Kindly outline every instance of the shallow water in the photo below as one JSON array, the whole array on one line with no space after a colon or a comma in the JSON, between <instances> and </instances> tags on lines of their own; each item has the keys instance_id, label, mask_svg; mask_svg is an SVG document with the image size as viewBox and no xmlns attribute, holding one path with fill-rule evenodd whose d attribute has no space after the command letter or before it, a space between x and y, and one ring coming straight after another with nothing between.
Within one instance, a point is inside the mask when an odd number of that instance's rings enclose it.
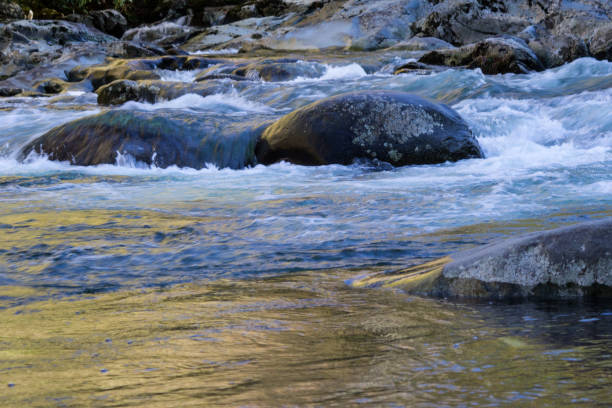
<instances>
[{"instance_id":1,"label":"shallow water","mask_svg":"<svg viewBox=\"0 0 612 408\"><path fill-rule=\"evenodd\" d=\"M270 120L323 97L357 89L390 89L410 92L448 103L468 121L487 155L487 159L393 169L370 165L303 167L283 163L240 170L152 168L119 155L117 165L79 167L30 156L24 164L17 159L20 147L55 126L100 111L93 94L79 91L62 98L6 98L0 100L0 324L0 386L6 382L8 394L0 393L0 404L37 406L128 405L199 405L366 405L393 404L413 406L570 405L572 400L591 406L611 404L605 388L611 386L609 356L610 328L609 305L461 305L406 297L401 294L349 289L343 281L375 270L400 268L509 235L610 216L612 209L612 63L582 59L557 69L526 75L483 76L479 71L445 71L428 75L389 75L387 67L374 72L348 60L342 64L311 63L322 76L277 83L256 81L227 82L227 93L205 97L191 95L153 105L131 102L118 109L162 109L233 121ZM167 80L193 81L198 72L163 72Z\"/></svg>"}]
</instances>

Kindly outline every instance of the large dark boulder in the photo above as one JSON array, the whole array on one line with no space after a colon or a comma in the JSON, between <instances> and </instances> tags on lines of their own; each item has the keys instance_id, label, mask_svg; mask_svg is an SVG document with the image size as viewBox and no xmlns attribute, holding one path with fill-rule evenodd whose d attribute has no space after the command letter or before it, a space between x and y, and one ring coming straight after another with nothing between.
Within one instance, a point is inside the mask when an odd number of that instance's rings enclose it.
<instances>
[{"instance_id":1,"label":"large dark boulder","mask_svg":"<svg viewBox=\"0 0 612 408\"><path fill-rule=\"evenodd\" d=\"M116 10L110 9L105 10L97 10L89 13L93 26L103 32L114 36L115 37L120 38L126 32L128 25L126 18L121 13Z\"/></svg>"},{"instance_id":2,"label":"large dark boulder","mask_svg":"<svg viewBox=\"0 0 612 408\"><path fill-rule=\"evenodd\" d=\"M21 150L23 159L33 152L47 155L52 160L67 161L75 165L115 164L119 156L129 156L139 162L163 168L174 165L199 169L211 164L220 167L241 168L255 163L254 146L262 129L259 123L227 121L202 114L197 115L170 111L139 111L115 110L77 120L55 128L30 143Z\"/></svg>"},{"instance_id":3,"label":"large dark boulder","mask_svg":"<svg viewBox=\"0 0 612 408\"><path fill-rule=\"evenodd\" d=\"M597 297L612 298L612 218L589 222L542 232L535 232L465 251L425 264L395 273L375 275L355 282L354 286L386 286L399 287L413 294L441 297L504 299L517 298L541 298L545 299L564 298Z\"/></svg>"},{"instance_id":4,"label":"large dark boulder","mask_svg":"<svg viewBox=\"0 0 612 408\"><path fill-rule=\"evenodd\" d=\"M457 113L445 105L433 103L420 97L405 93L386 91L361 91L330 97L299 109L283 117L266 129L256 149L257 158L261 163L268 164L282 160L305 165L348 164L360 158L381 160L397 166L413 164L427 164L483 157L483 153L467 125Z\"/></svg>"},{"instance_id":5,"label":"large dark boulder","mask_svg":"<svg viewBox=\"0 0 612 408\"><path fill-rule=\"evenodd\" d=\"M480 68L486 74L515 73L519 74L534 71L542 71L544 67L534 52L520 38L508 36L490 38L476 43L453 49L431 51L420 58L419 62L427 64L455 67Z\"/></svg>"}]
</instances>

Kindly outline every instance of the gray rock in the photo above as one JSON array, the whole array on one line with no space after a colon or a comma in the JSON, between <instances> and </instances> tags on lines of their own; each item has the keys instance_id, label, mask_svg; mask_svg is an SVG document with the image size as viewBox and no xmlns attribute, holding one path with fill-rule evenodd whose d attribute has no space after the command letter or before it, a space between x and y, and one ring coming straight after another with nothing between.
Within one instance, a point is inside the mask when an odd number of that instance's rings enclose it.
<instances>
[{"instance_id":1,"label":"gray rock","mask_svg":"<svg viewBox=\"0 0 612 408\"><path fill-rule=\"evenodd\" d=\"M105 10L92 11L88 14L91 16L93 26L103 32L119 38L126 32L128 25L126 18L121 13L116 10L109 9Z\"/></svg>"},{"instance_id":2,"label":"gray rock","mask_svg":"<svg viewBox=\"0 0 612 408\"><path fill-rule=\"evenodd\" d=\"M32 69L49 65L57 65L68 59L74 61L78 58L104 52L104 45L112 41L113 37L108 36L97 30L81 24L64 21L31 21L21 20L0 26L0 79L8 78Z\"/></svg>"},{"instance_id":3,"label":"gray rock","mask_svg":"<svg viewBox=\"0 0 612 408\"><path fill-rule=\"evenodd\" d=\"M558 35L553 34L542 25L536 25L529 27L519 34L518 37L524 40L529 47L531 49L546 68L553 68L576 59L589 56L589 52L586 43L578 37L570 34Z\"/></svg>"},{"instance_id":4,"label":"gray rock","mask_svg":"<svg viewBox=\"0 0 612 408\"><path fill-rule=\"evenodd\" d=\"M526 73L534 70L541 71L544 67L535 54L521 39L509 36L491 38L455 49L433 51L424 55L418 61L427 64L456 67L479 68L486 74L513 73Z\"/></svg>"},{"instance_id":5,"label":"gray rock","mask_svg":"<svg viewBox=\"0 0 612 408\"><path fill-rule=\"evenodd\" d=\"M141 26L127 30L120 39L148 47L155 47L163 49L172 49L182 44L201 33L201 29L185 25L180 22L164 21L156 24Z\"/></svg>"},{"instance_id":6,"label":"gray rock","mask_svg":"<svg viewBox=\"0 0 612 408\"><path fill-rule=\"evenodd\" d=\"M26 159L31 153L46 154L51 160L66 161L74 165L114 164L120 155L132 157L135 161L164 168L174 165L199 169L211 164L220 167L241 168L255 163L254 147L261 130L261 125L259 121L237 123L233 120L224 121L217 117L180 113L173 111L155 111L115 110L77 120L53 129L24 147L22 151L22 159Z\"/></svg>"},{"instance_id":7,"label":"gray rock","mask_svg":"<svg viewBox=\"0 0 612 408\"><path fill-rule=\"evenodd\" d=\"M438 260L395 273L372 276L356 282L354 286L393 286L402 288L411 293L439 297L484 298L494 299L527 298L542 298L546 299L592 297L612 297L612 218L541 232L531 233L454 254Z\"/></svg>"},{"instance_id":8,"label":"gray rock","mask_svg":"<svg viewBox=\"0 0 612 408\"><path fill-rule=\"evenodd\" d=\"M305 165L350 164L356 159L376 159L397 166L413 164L424 164L483 157L482 151L467 125L456 112L444 105L431 102L417 96L399 92L383 91L361 91L327 98L299 109L283 117L267 128L257 146L256 152L259 162L269 164L282 160Z\"/></svg>"},{"instance_id":9,"label":"gray rock","mask_svg":"<svg viewBox=\"0 0 612 408\"><path fill-rule=\"evenodd\" d=\"M596 30L591 37L590 42L590 51L593 56L598 59L612 61L612 23L607 25L600 27Z\"/></svg>"},{"instance_id":10,"label":"gray rock","mask_svg":"<svg viewBox=\"0 0 612 408\"><path fill-rule=\"evenodd\" d=\"M400 42L389 48L392 50L421 51L429 51L441 49L451 49L455 47L453 45L443 40L433 37L414 37L409 40Z\"/></svg>"},{"instance_id":11,"label":"gray rock","mask_svg":"<svg viewBox=\"0 0 612 408\"><path fill-rule=\"evenodd\" d=\"M440 2L434 7L433 11L413 25L413 30L416 34L438 38L458 46L480 41L492 36L504 34L517 34L531 23L522 15L506 13L507 7L502 2L492 1L482 3L475 0L448 0Z\"/></svg>"}]
</instances>

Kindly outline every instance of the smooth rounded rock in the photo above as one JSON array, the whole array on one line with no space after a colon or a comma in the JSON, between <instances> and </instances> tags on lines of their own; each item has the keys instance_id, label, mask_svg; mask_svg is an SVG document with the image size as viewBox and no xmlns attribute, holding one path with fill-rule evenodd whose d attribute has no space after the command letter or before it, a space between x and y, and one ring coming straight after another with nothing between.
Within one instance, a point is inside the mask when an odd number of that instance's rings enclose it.
<instances>
[{"instance_id":1,"label":"smooth rounded rock","mask_svg":"<svg viewBox=\"0 0 612 408\"><path fill-rule=\"evenodd\" d=\"M445 105L434 103L417 96L401 92L383 91L361 91L330 97L299 109L283 117L266 129L255 150L260 163L268 164L283 160L304 165L349 164L358 159L376 159L397 166L413 164L429 164L484 157L480 147L464 120L453 110Z\"/></svg>"},{"instance_id":2,"label":"smooth rounded rock","mask_svg":"<svg viewBox=\"0 0 612 408\"><path fill-rule=\"evenodd\" d=\"M561 299L591 297L612 298L612 217L542 232L535 232L454 254L447 257L390 274L379 274L362 279L353 283L356 287L373 286L399 287L410 293L428 296L444 297L496 299Z\"/></svg>"},{"instance_id":3,"label":"smooth rounded rock","mask_svg":"<svg viewBox=\"0 0 612 408\"><path fill-rule=\"evenodd\" d=\"M33 152L47 155L51 160L66 161L76 165L114 164L122 157L146 164L164 168L172 165L199 169L211 164L219 167L242 168L255 163L254 149L256 141L262 130L259 121L238 123L205 116L201 114L189 114L170 111L140 111L114 110L80 119L55 128L30 143L22 149L22 158L26 158Z\"/></svg>"}]
</instances>

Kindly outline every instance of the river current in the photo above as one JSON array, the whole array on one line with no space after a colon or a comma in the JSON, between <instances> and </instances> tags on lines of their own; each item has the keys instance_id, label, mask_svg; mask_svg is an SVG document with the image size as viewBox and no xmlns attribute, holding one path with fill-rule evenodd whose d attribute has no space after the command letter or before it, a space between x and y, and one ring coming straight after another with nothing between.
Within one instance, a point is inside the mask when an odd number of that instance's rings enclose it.
<instances>
[{"instance_id":1,"label":"river current","mask_svg":"<svg viewBox=\"0 0 612 408\"><path fill-rule=\"evenodd\" d=\"M234 170L209 167L201 170L151 167L119 154L115 165L80 167L32 156L18 161L19 148L56 126L101 111L94 94L85 89L54 98L0 98L0 388L0 405L61 406L256 406L333 405L442 406L609 406L612 402L612 304L471 304L413 298L396 291L351 289L345 282L373 271L397 269L525 231L544 229L612 215L612 63L585 58L555 69L533 74L485 76L478 70L447 70L426 75L391 75L386 67L374 69L356 62L334 63L309 62L322 76L278 82L220 80L228 91L207 97L189 95L155 104L129 102L117 109L184 111L223 121L272 120L318 99L352 90L379 89L405 91L449 104L468 121L487 158L435 165L395 168L373 163L308 167L284 163ZM164 80L192 82L198 72L159 71Z\"/></svg>"}]
</instances>

